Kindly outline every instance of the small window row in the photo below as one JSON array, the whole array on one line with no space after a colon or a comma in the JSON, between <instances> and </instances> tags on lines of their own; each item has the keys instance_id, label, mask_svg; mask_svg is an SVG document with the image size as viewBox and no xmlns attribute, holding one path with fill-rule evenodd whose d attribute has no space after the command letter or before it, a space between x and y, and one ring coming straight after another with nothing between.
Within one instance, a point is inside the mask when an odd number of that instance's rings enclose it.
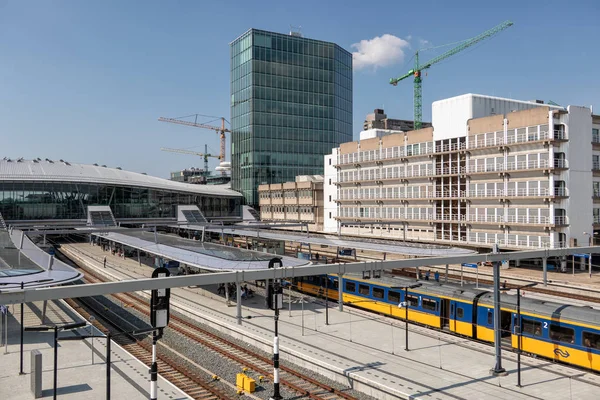
<instances>
[{"instance_id":1,"label":"small window row","mask_svg":"<svg viewBox=\"0 0 600 400\"><path fill-rule=\"evenodd\" d=\"M421 301L423 309L432 311L436 311L439 303L435 300L424 298ZM401 299L400 292L389 290L388 289L387 300L389 302L399 304ZM385 291L383 288L373 287L372 292L372 297L379 299L385 300ZM371 294L369 285L362 284L358 284L358 293L361 295L368 296ZM419 307L419 297L414 295L407 295L407 300L410 307ZM356 293L357 285L355 282L345 281L345 292Z\"/></svg>"},{"instance_id":2,"label":"small window row","mask_svg":"<svg viewBox=\"0 0 600 400\"><path fill-rule=\"evenodd\" d=\"M549 336L551 340L571 344L575 343L575 330L572 328L551 323L549 325ZM522 317L522 333L533 336L542 336L542 323L545 329L548 326L548 322L537 321ZM587 331L582 331L582 343L584 347L595 349L600 349L600 334Z\"/></svg>"}]
</instances>

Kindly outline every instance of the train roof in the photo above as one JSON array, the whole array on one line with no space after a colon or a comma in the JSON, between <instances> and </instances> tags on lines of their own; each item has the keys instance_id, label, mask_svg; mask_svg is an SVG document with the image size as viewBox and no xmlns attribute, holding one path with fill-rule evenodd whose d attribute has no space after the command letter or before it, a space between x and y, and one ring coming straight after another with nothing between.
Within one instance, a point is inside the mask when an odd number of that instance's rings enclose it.
<instances>
[{"instance_id":1,"label":"train roof","mask_svg":"<svg viewBox=\"0 0 600 400\"><path fill-rule=\"evenodd\" d=\"M417 280L413 278L389 276L385 275L377 278L364 277L360 274L349 273L344 275L345 278L361 281L371 284L376 284L386 287L400 287L409 286L420 283L422 287L411 289L412 291L472 302L476 297L480 297L479 303L493 305L493 292L483 289L478 289L470 285L461 286L454 283L440 283L433 281ZM521 296L521 311L545 317L595 325L600 325L600 310L587 306L576 306ZM501 293L501 306L508 308L516 309L517 298L515 294Z\"/></svg>"},{"instance_id":2,"label":"train roof","mask_svg":"<svg viewBox=\"0 0 600 400\"><path fill-rule=\"evenodd\" d=\"M471 302L475 297L482 293L488 292L482 289L477 289L469 285L461 286L457 284L447 283L441 283L429 280L417 280L413 278L390 276L384 276L377 278L370 278L364 277L360 274L349 273L344 275L344 279L350 279L362 281L372 284L377 284L388 287L401 287L410 286L416 284L420 284L423 286L409 290L413 291L427 293L434 295L463 300Z\"/></svg>"}]
</instances>

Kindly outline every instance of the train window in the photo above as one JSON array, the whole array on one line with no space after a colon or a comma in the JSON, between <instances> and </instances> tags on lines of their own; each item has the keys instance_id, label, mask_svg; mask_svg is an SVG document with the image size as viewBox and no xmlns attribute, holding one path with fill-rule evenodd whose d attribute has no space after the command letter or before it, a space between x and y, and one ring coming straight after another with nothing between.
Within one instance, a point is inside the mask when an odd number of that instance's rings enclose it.
<instances>
[{"instance_id":1,"label":"train window","mask_svg":"<svg viewBox=\"0 0 600 400\"><path fill-rule=\"evenodd\" d=\"M337 279L334 279L333 282L333 288L336 290L338 290L339 286L339 283Z\"/></svg>"},{"instance_id":2,"label":"train window","mask_svg":"<svg viewBox=\"0 0 600 400\"><path fill-rule=\"evenodd\" d=\"M373 287L373 297L383 299L384 297L384 289L376 287Z\"/></svg>"},{"instance_id":3,"label":"train window","mask_svg":"<svg viewBox=\"0 0 600 400\"><path fill-rule=\"evenodd\" d=\"M346 292L355 292L356 290L356 284L353 282L347 282L349 281L345 282Z\"/></svg>"},{"instance_id":4,"label":"train window","mask_svg":"<svg viewBox=\"0 0 600 400\"><path fill-rule=\"evenodd\" d=\"M567 343L574 343L574 329L554 324L550 324L550 339L556 341Z\"/></svg>"},{"instance_id":5,"label":"train window","mask_svg":"<svg viewBox=\"0 0 600 400\"><path fill-rule=\"evenodd\" d=\"M415 296L409 295L407 296L407 300L408 302L410 307L418 307L419 303L418 302L418 298Z\"/></svg>"},{"instance_id":6,"label":"train window","mask_svg":"<svg viewBox=\"0 0 600 400\"><path fill-rule=\"evenodd\" d=\"M423 298L422 301L422 305L425 310L436 311L437 307L437 301L429 299Z\"/></svg>"},{"instance_id":7,"label":"train window","mask_svg":"<svg viewBox=\"0 0 600 400\"><path fill-rule=\"evenodd\" d=\"M542 336L542 326L541 322L536 321L522 317L522 333L527 334L533 336Z\"/></svg>"},{"instance_id":8,"label":"train window","mask_svg":"<svg viewBox=\"0 0 600 400\"><path fill-rule=\"evenodd\" d=\"M463 318L464 314L464 309L461 307L457 307L457 318Z\"/></svg>"},{"instance_id":9,"label":"train window","mask_svg":"<svg viewBox=\"0 0 600 400\"><path fill-rule=\"evenodd\" d=\"M389 291L388 294L388 301L394 303L400 303L400 293L398 292Z\"/></svg>"},{"instance_id":10,"label":"train window","mask_svg":"<svg viewBox=\"0 0 600 400\"><path fill-rule=\"evenodd\" d=\"M367 285L359 284L359 294L363 295L367 295L367 297L370 293L369 286Z\"/></svg>"},{"instance_id":11,"label":"train window","mask_svg":"<svg viewBox=\"0 0 600 400\"><path fill-rule=\"evenodd\" d=\"M583 334L583 344L584 346L589 348L600 349L600 334L589 332L584 331Z\"/></svg>"},{"instance_id":12,"label":"train window","mask_svg":"<svg viewBox=\"0 0 600 400\"><path fill-rule=\"evenodd\" d=\"M493 325L493 314L492 310L488 310L487 313L487 324L489 325Z\"/></svg>"}]
</instances>

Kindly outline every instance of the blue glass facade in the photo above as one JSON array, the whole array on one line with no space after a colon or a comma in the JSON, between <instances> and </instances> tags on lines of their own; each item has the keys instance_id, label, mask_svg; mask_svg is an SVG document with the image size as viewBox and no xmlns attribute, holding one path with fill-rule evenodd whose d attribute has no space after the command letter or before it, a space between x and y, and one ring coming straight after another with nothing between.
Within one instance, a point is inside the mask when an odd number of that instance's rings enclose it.
<instances>
[{"instance_id":1,"label":"blue glass facade","mask_svg":"<svg viewBox=\"0 0 600 400\"><path fill-rule=\"evenodd\" d=\"M231 66L232 188L244 194L246 204L256 206L258 202L257 185L293 181L297 175L323 174L323 156L342 143L352 141L352 57L350 53L335 44L306 38L251 29L231 43Z\"/></svg>"}]
</instances>

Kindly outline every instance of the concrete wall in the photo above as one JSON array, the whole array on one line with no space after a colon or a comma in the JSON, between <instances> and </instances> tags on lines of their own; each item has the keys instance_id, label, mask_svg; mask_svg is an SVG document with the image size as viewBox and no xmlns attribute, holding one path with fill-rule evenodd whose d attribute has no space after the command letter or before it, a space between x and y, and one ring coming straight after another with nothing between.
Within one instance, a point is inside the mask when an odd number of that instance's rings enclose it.
<instances>
[{"instance_id":1,"label":"concrete wall","mask_svg":"<svg viewBox=\"0 0 600 400\"><path fill-rule=\"evenodd\" d=\"M324 156L324 172L323 195L323 230L326 232L330 232L334 233L337 232L337 220L335 219L338 215L337 203L335 201L337 198L337 188L335 184L337 177L337 171L334 165L336 163L338 155L338 148L332 149L332 154Z\"/></svg>"},{"instance_id":2,"label":"concrete wall","mask_svg":"<svg viewBox=\"0 0 600 400\"><path fill-rule=\"evenodd\" d=\"M439 140L460 137L466 135L467 121L471 119L497 115L509 114L515 111L524 110L541 107L548 107L554 109L558 109L562 107L551 106L524 101L520 101L490 96L486 96L474 94L467 94L455 97L438 101L432 103L432 121L435 129L434 134L434 140Z\"/></svg>"},{"instance_id":3,"label":"concrete wall","mask_svg":"<svg viewBox=\"0 0 600 400\"><path fill-rule=\"evenodd\" d=\"M592 121L590 109L585 107L570 106L567 108L569 113L562 116L562 120L567 123L567 136L570 140L566 145L566 155L569 161L569 170L565 172L567 186L569 190L569 197L566 201L569 226L566 230L568 246L572 244L570 239L577 239L577 246L588 245L589 237L582 232L592 233L593 211L593 202L592 198L593 190L592 181L592 154L591 147Z\"/></svg>"}]
</instances>

